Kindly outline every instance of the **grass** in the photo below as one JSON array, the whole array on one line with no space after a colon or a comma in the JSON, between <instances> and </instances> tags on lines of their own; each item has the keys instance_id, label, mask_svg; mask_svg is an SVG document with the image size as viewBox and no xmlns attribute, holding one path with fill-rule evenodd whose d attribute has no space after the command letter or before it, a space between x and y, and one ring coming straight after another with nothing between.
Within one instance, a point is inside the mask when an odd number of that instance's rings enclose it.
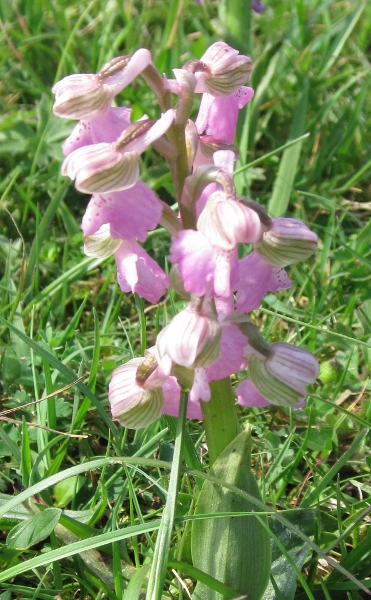
<instances>
[{"instance_id":1,"label":"grass","mask_svg":"<svg viewBox=\"0 0 371 600\"><path fill-rule=\"evenodd\" d=\"M209 477L202 423L186 422L179 496L166 505L177 420L166 417L137 432L118 428L110 419L106 389L113 368L153 343L157 332L175 308L170 297L154 308L118 291L112 259L96 260L83 257L80 222L87 201L60 177L61 145L72 125L51 115L53 81L73 72L93 72L118 53L130 53L142 45L150 47L157 67L171 77L171 69L201 55L210 43L218 39L217 2L99 1L92 2L21 0L0 5L1 30L0 209L1 302L0 306L2 411L0 433L1 599L22 598L142 598L164 506L175 506L170 517L175 519L168 557L163 558L166 582L163 597L185 598L201 575L191 565L188 530L203 477ZM370 477L371 461L369 427L371 413L369 372L371 359L370 152L370 110L369 73L371 6L364 2L316 0L267 0L266 12L252 16L250 50L254 63L252 82L256 96L241 116L237 141L241 157L235 182L239 191L268 207L272 214L285 214L305 220L319 235L319 248L315 258L291 268L292 289L267 297L253 318L268 339L292 341L310 349L322 363L320 376L304 410L238 408L240 419L251 424L254 438L253 461L263 497L273 541L272 581L264 598L358 600L368 597L359 584L371 588ZM171 201L173 187L163 163L149 152L143 159L143 176L163 199ZM133 117L158 114L154 98L139 80L119 98L133 109ZM26 531L27 540L11 542L19 526L33 515L42 515L41 539ZM158 231L146 244L156 258L163 262L168 246L167 235ZM281 148L299 137L300 142Z\"/></svg>"}]
</instances>

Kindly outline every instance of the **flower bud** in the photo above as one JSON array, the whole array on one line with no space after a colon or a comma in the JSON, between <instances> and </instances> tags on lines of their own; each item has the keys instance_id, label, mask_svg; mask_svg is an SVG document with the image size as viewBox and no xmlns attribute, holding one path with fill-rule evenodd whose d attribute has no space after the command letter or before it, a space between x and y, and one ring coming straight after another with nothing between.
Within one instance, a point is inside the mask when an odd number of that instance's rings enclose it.
<instances>
[{"instance_id":1,"label":"flower bud","mask_svg":"<svg viewBox=\"0 0 371 600\"><path fill-rule=\"evenodd\" d=\"M90 193L100 193L120 191L130 188L139 180L139 156L151 143L163 135L171 124L174 118L174 110L168 110L157 122L150 121L146 118L138 121L126 128L115 143L100 143L78 148L66 157L62 165L61 171L63 175L68 175L75 183L76 188L81 192Z\"/></svg>"},{"instance_id":2,"label":"flower bud","mask_svg":"<svg viewBox=\"0 0 371 600\"><path fill-rule=\"evenodd\" d=\"M114 144L106 143L101 143L83 147L74 151L66 157L62 165L61 173L70 177L71 180L75 180L75 186L79 191L87 193L101 193L118 191L130 188L138 181L139 175L139 155L135 152L126 152L123 154L116 149Z\"/></svg>"},{"instance_id":3,"label":"flower bud","mask_svg":"<svg viewBox=\"0 0 371 600\"><path fill-rule=\"evenodd\" d=\"M159 364L165 373L170 373L173 364L191 368L198 368L206 366L218 358L220 350L221 327L218 321L213 301L194 298L187 307L175 316L170 323L159 335L156 344L156 353Z\"/></svg>"},{"instance_id":4,"label":"flower bud","mask_svg":"<svg viewBox=\"0 0 371 600\"><path fill-rule=\"evenodd\" d=\"M271 228L265 232L262 239L255 245L255 249L262 258L271 264L282 267L307 259L314 253L317 247L317 236L300 220L288 218L273 218L271 221Z\"/></svg>"},{"instance_id":5,"label":"flower bud","mask_svg":"<svg viewBox=\"0 0 371 600\"><path fill-rule=\"evenodd\" d=\"M96 233L92 235L87 235L83 236L84 248L84 253L88 256L98 258L104 258L113 255L120 245L122 240L118 238L113 238L110 234L110 226L108 223L102 225Z\"/></svg>"},{"instance_id":6,"label":"flower bud","mask_svg":"<svg viewBox=\"0 0 371 600\"><path fill-rule=\"evenodd\" d=\"M52 91L56 96L53 108L54 114L62 118L75 119L90 118L106 111L110 106L112 99L112 94L104 86L94 74L76 74L66 77L53 86Z\"/></svg>"},{"instance_id":7,"label":"flower bud","mask_svg":"<svg viewBox=\"0 0 371 600\"><path fill-rule=\"evenodd\" d=\"M109 107L114 96L132 82L134 78L142 72L151 62L150 52L146 49L139 49L134 55L123 56L115 58L104 65L98 74L77 74L65 77L53 86L52 91L56 96L53 108L53 113L60 117L72 119L83 119L94 117L105 112Z\"/></svg>"},{"instance_id":8,"label":"flower bud","mask_svg":"<svg viewBox=\"0 0 371 600\"><path fill-rule=\"evenodd\" d=\"M252 68L252 60L247 56L239 55L238 51L232 48L223 42L216 42L209 47L199 61L192 61L183 67L194 73L197 79L196 90L197 93L209 92L215 96L227 96L232 94L238 90L249 78Z\"/></svg>"},{"instance_id":9,"label":"flower bud","mask_svg":"<svg viewBox=\"0 0 371 600\"><path fill-rule=\"evenodd\" d=\"M230 250L236 247L240 243L251 243L258 242L261 238L263 234L263 226L256 211L245 206L237 200L228 200L222 191L216 191L209 198L197 222L197 229L215 246L224 250Z\"/></svg>"},{"instance_id":10,"label":"flower bud","mask_svg":"<svg viewBox=\"0 0 371 600\"><path fill-rule=\"evenodd\" d=\"M251 353L249 360L249 375L253 384L263 397L273 404L280 406L291 406L304 401L307 394L306 386L315 381L319 372L319 365L314 356L306 350L281 341L270 345L272 353L268 356L264 356L258 353Z\"/></svg>"},{"instance_id":11,"label":"flower bud","mask_svg":"<svg viewBox=\"0 0 371 600\"><path fill-rule=\"evenodd\" d=\"M164 395L161 387L155 387L151 389L146 389L143 384L139 383L137 379L137 371L143 362L143 358L135 358L114 370L112 376L109 386L109 401L111 406L112 418L119 421L123 426L135 429L139 429L145 427L154 421L161 415L164 402Z\"/></svg>"}]
</instances>

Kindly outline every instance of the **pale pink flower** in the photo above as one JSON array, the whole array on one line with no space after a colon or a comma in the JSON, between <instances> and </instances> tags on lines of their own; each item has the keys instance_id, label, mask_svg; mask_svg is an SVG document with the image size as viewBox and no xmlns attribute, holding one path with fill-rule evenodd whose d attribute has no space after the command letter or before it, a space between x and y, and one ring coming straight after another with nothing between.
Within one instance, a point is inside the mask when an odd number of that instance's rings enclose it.
<instances>
[{"instance_id":1,"label":"pale pink flower","mask_svg":"<svg viewBox=\"0 0 371 600\"><path fill-rule=\"evenodd\" d=\"M185 66L188 70L192 70L196 76L197 82L195 89L196 93L204 93L209 92L216 96L228 96L238 90L248 79L251 73L252 67L252 63L250 57L244 55L240 55L239 52L225 43L220 41L211 45L202 56L199 61L192 61Z\"/></svg>"},{"instance_id":2,"label":"pale pink flower","mask_svg":"<svg viewBox=\"0 0 371 600\"><path fill-rule=\"evenodd\" d=\"M130 119L131 109L124 107L110 107L106 112L95 117L88 119L80 120L62 146L65 157L75 150L84 146L105 142L111 143L115 142L120 135L130 124Z\"/></svg>"},{"instance_id":3,"label":"pale pink flower","mask_svg":"<svg viewBox=\"0 0 371 600\"><path fill-rule=\"evenodd\" d=\"M226 250L213 245L209 240L198 231L190 230L183 230L177 236L172 238L172 242L170 250L170 259L172 263L177 264L180 276L183 282L185 290L198 296L206 295L228 297L237 284L238 262L237 249Z\"/></svg>"},{"instance_id":4,"label":"pale pink flower","mask_svg":"<svg viewBox=\"0 0 371 600\"><path fill-rule=\"evenodd\" d=\"M211 301L206 299L194 298L185 309L178 313L158 336L156 344L156 355L157 361L164 373L170 373L174 364L185 367L195 369L206 366L212 362L219 356L220 348L221 327L218 321L215 309Z\"/></svg>"},{"instance_id":5,"label":"pale pink flower","mask_svg":"<svg viewBox=\"0 0 371 600\"><path fill-rule=\"evenodd\" d=\"M140 297L144 298L153 304L156 304L165 292L169 284L167 276L159 266L137 242L123 240L114 254L117 267L117 277L120 287L123 292L136 292Z\"/></svg>"},{"instance_id":6,"label":"pale pink flower","mask_svg":"<svg viewBox=\"0 0 371 600\"><path fill-rule=\"evenodd\" d=\"M174 111L170 108L155 124L147 120L141 120L126 128L122 135L113 143L103 142L82 147L75 150L64 159L61 171L63 175L68 175L75 183L76 188L81 192L92 193L101 193L124 190L130 188L139 180L139 162L140 154L151 144L165 133L170 126L174 118Z\"/></svg>"},{"instance_id":7,"label":"pale pink flower","mask_svg":"<svg viewBox=\"0 0 371 600\"><path fill-rule=\"evenodd\" d=\"M314 253L317 247L318 241L316 234L312 231L300 220L289 218L274 218L270 220L270 226L264 234L261 240L255 245L255 249L262 258L274 265L282 267L307 259Z\"/></svg>"},{"instance_id":8,"label":"pale pink flower","mask_svg":"<svg viewBox=\"0 0 371 600\"><path fill-rule=\"evenodd\" d=\"M240 312L247 313L258 308L264 295L269 292L273 292L291 287L291 282L287 275L286 271L281 267L275 266L267 262L254 251L239 262L239 279L237 289L237 307Z\"/></svg>"},{"instance_id":9,"label":"pale pink flower","mask_svg":"<svg viewBox=\"0 0 371 600\"><path fill-rule=\"evenodd\" d=\"M241 243L250 244L258 241L263 237L264 227L257 212L236 199L227 199L225 195L222 191L216 191L210 195L204 209L200 215L197 222L197 229L215 246L224 250L231 250Z\"/></svg>"},{"instance_id":10,"label":"pale pink flower","mask_svg":"<svg viewBox=\"0 0 371 600\"><path fill-rule=\"evenodd\" d=\"M217 141L232 144L235 136L239 109L243 108L252 98L254 94L253 88L242 86L238 91L226 97L217 97L208 93L204 93L202 98L198 115L196 121L197 130L199 134L205 134L211 136Z\"/></svg>"},{"instance_id":11,"label":"pale pink flower","mask_svg":"<svg viewBox=\"0 0 371 600\"><path fill-rule=\"evenodd\" d=\"M118 57L110 61L96 74L78 74L67 76L53 86L52 91L55 95L55 100L53 111L57 116L72 119L84 119L94 117L103 113L110 107L113 97L131 83L151 62L150 52L146 49L140 49L131 56Z\"/></svg>"},{"instance_id":12,"label":"pale pink flower","mask_svg":"<svg viewBox=\"0 0 371 600\"><path fill-rule=\"evenodd\" d=\"M85 235L94 235L103 224L109 224L111 237L132 241L136 239L142 242L146 240L148 232L156 228L161 218L162 206L155 193L144 182L138 182L127 190L102 194L93 195L88 205L82 220L82 229Z\"/></svg>"},{"instance_id":13,"label":"pale pink flower","mask_svg":"<svg viewBox=\"0 0 371 600\"><path fill-rule=\"evenodd\" d=\"M178 416L180 401L180 388L175 378L171 376L166 378L161 384L154 385L150 382L157 379L150 377L143 384L137 379L138 371L143 362L143 358L134 358L114 370L109 385L109 400L113 419L119 421L121 425L135 429L143 428L150 424L163 414ZM201 409L198 402L189 402L187 409L187 418L202 419Z\"/></svg>"},{"instance_id":14,"label":"pale pink flower","mask_svg":"<svg viewBox=\"0 0 371 600\"><path fill-rule=\"evenodd\" d=\"M302 348L283 342L276 342L269 346L270 352L264 355L247 347L245 355L248 360L250 378L254 386L263 397L271 403L280 406L292 406L304 401L307 394L307 385L315 382L319 372L318 362L310 352Z\"/></svg>"},{"instance_id":15,"label":"pale pink flower","mask_svg":"<svg viewBox=\"0 0 371 600\"><path fill-rule=\"evenodd\" d=\"M164 395L161 387L155 387L151 388L139 384L136 378L137 370L143 359L139 358L135 358L124 364L113 371L109 387L109 400L113 419L119 421L121 425L135 429L139 429L148 425L158 418L162 413L164 401Z\"/></svg>"}]
</instances>

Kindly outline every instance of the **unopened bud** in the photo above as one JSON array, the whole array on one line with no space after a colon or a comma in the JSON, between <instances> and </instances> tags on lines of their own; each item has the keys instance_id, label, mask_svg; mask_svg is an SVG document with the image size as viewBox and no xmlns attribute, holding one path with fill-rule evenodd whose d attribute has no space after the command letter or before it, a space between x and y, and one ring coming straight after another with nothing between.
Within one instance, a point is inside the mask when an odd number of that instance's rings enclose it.
<instances>
[{"instance_id":1,"label":"unopened bud","mask_svg":"<svg viewBox=\"0 0 371 600\"><path fill-rule=\"evenodd\" d=\"M271 228L265 232L261 240L255 245L255 249L262 258L271 264L282 267L307 259L314 253L317 247L317 236L300 220L288 218L273 218L271 221Z\"/></svg>"},{"instance_id":2,"label":"unopened bud","mask_svg":"<svg viewBox=\"0 0 371 600\"><path fill-rule=\"evenodd\" d=\"M158 362L166 374L171 371L173 363L190 368L198 368L203 367L211 363L219 357L220 350L221 327L218 321L213 301L194 298L187 307L175 316L167 327L158 336L156 347Z\"/></svg>"},{"instance_id":3,"label":"unopened bud","mask_svg":"<svg viewBox=\"0 0 371 600\"><path fill-rule=\"evenodd\" d=\"M210 46L198 62L200 65L192 65L197 78L196 92L200 93L207 92L215 96L229 96L238 90L248 79L252 70L252 61L248 56L240 55L237 50L232 48L223 42L216 42Z\"/></svg>"},{"instance_id":4,"label":"unopened bud","mask_svg":"<svg viewBox=\"0 0 371 600\"><path fill-rule=\"evenodd\" d=\"M57 116L72 119L85 119L98 116L106 111L111 104L113 97L133 81L151 62L150 52L146 49L140 49L132 55L117 57L105 64L97 74L77 74L65 77L54 85L52 91L55 95L55 100L53 111Z\"/></svg>"},{"instance_id":5,"label":"unopened bud","mask_svg":"<svg viewBox=\"0 0 371 600\"><path fill-rule=\"evenodd\" d=\"M224 193L220 191L215 191L209 198L197 222L197 228L213 245L225 250L230 250L236 247L240 243L253 243L257 242L261 239L264 230L257 212L245 206L236 200L231 199L227 199Z\"/></svg>"},{"instance_id":6,"label":"unopened bud","mask_svg":"<svg viewBox=\"0 0 371 600\"><path fill-rule=\"evenodd\" d=\"M63 175L68 175L71 180L75 180L75 186L79 191L87 193L100 193L118 191L130 188L138 181L139 175L139 155L135 152L127 152L123 154L116 149L114 144L103 143L85 146L74 151L66 157L62 165L61 171Z\"/></svg>"},{"instance_id":7,"label":"unopened bud","mask_svg":"<svg viewBox=\"0 0 371 600\"><path fill-rule=\"evenodd\" d=\"M155 387L151 389L144 388L137 380L137 370L143 362L143 358L135 358L114 370L112 376L109 386L109 400L113 419L119 421L123 426L135 429L139 429L145 427L154 421L161 415L164 402L164 395L161 387Z\"/></svg>"},{"instance_id":8,"label":"unopened bud","mask_svg":"<svg viewBox=\"0 0 371 600\"><path fill-rule=\"evenodd\" d=\"M77 74L66 77L53 86L52 91L55 95L55 102L53 108L54 114L62 118L75 119L91 118L106 111L110 105L112 100L112 94L103 85L95 74Z\"/></svg>"},{"instance_id":9,"label":"unopened bud","mask_svg":"<svg viewBox=\"0 0 371 600\"><path fill-rule=\"evenodd\" d=\"M307 394L307 385L315 381L319 372L319 365L314 356L307 350L282 342L270 344L271 355L267 357L257 353L250 354L249 363L249 375L256 389L271 403L280 406L291 406L304 401Z\"/></svg>"}]
</instances>

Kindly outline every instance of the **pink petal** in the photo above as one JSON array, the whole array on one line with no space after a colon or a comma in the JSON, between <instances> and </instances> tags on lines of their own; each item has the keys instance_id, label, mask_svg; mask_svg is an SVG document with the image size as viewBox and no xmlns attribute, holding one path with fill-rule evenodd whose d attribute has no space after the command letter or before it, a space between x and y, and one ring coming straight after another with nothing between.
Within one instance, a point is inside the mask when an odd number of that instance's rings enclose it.
<instances>
[{"instance_id":1,"label":"pink petal","mask_svg":"<svg viewBox=\"0 0 371 600\"><path fill-rule=\"evenodd\" d=\"M172 242L170 250L170 258L171 262L178 265L178 269L186 291L201 296L205 294L207 282L211 280L213 276L214 268L215 251L211 244L198 232L191 230L183 230L177 236L172 238Z\"/></svg>"},{"instance_id":2,"label":"pink petal","mask_svg":"<svg viewBox=\"0 0 371 600\"><path fill-rule=\"evenodd\" d=\"M163 385L162 389L163 389L164 398L163 413L171 416L178 417L179 413L180 399L180 388L175 377L170 376ZM201 420L202 418L202 411L199 402L191 401L189 399L187 409L187 418Z\"/></svg>"},{"instance_id":3,"label":"pink petal","mask_svg":"<svg viewBox=\"0 0 371 600\"><path fill-rule=\"evenodd\" d=\"M263 297L267 292L272 292L291 287L291 282L283 268L271 265L265 261L254 250L251 254L241 260L239 264L239 282L237 290L237 307L240 312L249 312L256 309L260 306Z\"/></svg>"},{"instance_id":4,"label":"pink petal","mask_svg":"<svg viewBox=\"0 0 371 600\"><path fill-rule=\"evenodd\" d=\"M108 77L102 79L103 84L111 90L112 95L116 95L131 83L151 62L151 54L149 50L144 48L140 48L134 53L126 66L120 71Z\"/></svg>"},{"instance_id":5,"label":"pink petal","mask_svg":"<svg viewBox=\"0 0 371 600\"><path fill-rule=\"evenodd\" d=\"M88 205L82 221L82 228L85 235L92 235L104 224L109 223L112 237L130 240L138 239L143 242L147 237L147 232L156 228L161 217L162 209L161 204L155 193L144 182L138 182L127 190L105 194L97 194L93 195Z\"/></svg>"},{"instance_id":6,"label":"pink petal","mask_svg":"<svg viewBox=\"0 0 371 600\"><path fill-rule=\"evenodd\" d=\"M232 290L234 290L237 284L238 278L238 261L237 248L230 250L225 250L217 248L215 256L214 287L215 295L228 298L230 295Z\"/></svg>"},{"instance_id":7,"label":"pink petal","mask_svg":"<svg viewBox=\"0 0 371 600\"><path fill-rule=\"evenodd\" d=\"M250 407L256 406L263 407L271 405L255 388L250 380L245 379L240 383L236 386L235 391L237 398L238 403L243 406Z\"/></svg>"},{"instance_id":8,"label":"pink petal","mask_svg":"<svg viewBox=\"0 0 371 600\"><path fill-rule=\"evenodd\" d=\"M235 391L237 398L238 403L243 406L250 407L263 407L270 406L270 404L256 389L251 381L247 379L245 379L236 386ZM291 406L293 408L303 408L305 405L305 400L302 401Z\"/></svg>"},{"instance_id":9,"label":"pink petal","mask_svg":"<svg viewBox=\"0 0 371 600\"><path fill-rule=\"evenodd\" d=\"M211 392L207 377L206 372L204 368L195 369L194 379L192 389L191 387L189 398L191 402L197 402L198 400L209 401L211 396Z\"/></svg>"},{"instance_id":10,"label":"pink petal","mask_svg":"<svg viewBox=\"0 0 371 600\"><path fill-rule=\"evenodd\" d=\"M145 133L141 136L125 145L125 152L131 152L135 151L139 154L143 152L146 148L156 140L166 133L166 132L171 125L175 117L175 113L173 109L170 109L164 113L159 120L157 120L151 128Z\"/></svg>"},{"instance_id":11,"label":"pink petal","mask_svg":"<svg viewBox=\"0 0 371 600\"><path fill-rule=\"evenodd\" d=\"M206 372L208 380L211 381L225 378L246 367L246 361L243 355L243 351L248 341L235 324L227 324L222 326L221 349L221 354L219 358L210 365L206 367Z\"/></svg>"},{"instance_id":12,"label":"pink petal","mask_svg":"<svg viewBox=\"0 0 371 600\"><path fill-rule=\"evenodd\" d=\"M73 151L83 146L105 142L113 143L130 124L130 117L131 109L123 107L111 107L104 113L92 118L81 120L75 127L70 135L65 141L62 146L65 157Z\"/></svg>"},{"instance_id":13,"label":"pink petal","mask_svg":"<svg viewBox=\"0 0 371 600\"><path fill-rule=\"evenodd\" d=\"M237 92L225 97L215 97L207 93L203 94L198 115L196 121L196 126L199 134L205 133L212 136L217 140L226 142L227 144L231 144L235 136L239 109L243 107L254 95L252 88L242 86Z\"/></svg>"},{"instance_id":14,"label":"pink petal","mask_svg":"<svg viewBox=\"0 0 371 600\"><path fill-rule=\"evenodd\" d=\"M136 292L139 296L144 298L153 304L157 303L169 285L167 276L152 258L141 247L137 242L129 242L124 240L118 249L115 253L115 258L117 266L117 276L120 287L124 292Z\"/></svg>"}]
</instances>

